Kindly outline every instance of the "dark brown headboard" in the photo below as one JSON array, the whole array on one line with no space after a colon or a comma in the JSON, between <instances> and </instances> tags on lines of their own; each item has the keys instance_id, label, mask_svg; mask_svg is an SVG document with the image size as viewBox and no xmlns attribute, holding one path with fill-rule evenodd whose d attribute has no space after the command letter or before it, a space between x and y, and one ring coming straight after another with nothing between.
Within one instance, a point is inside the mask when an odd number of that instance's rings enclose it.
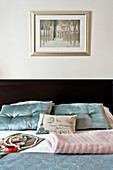
<instances>
[{"instance_id":1,"label":"dark brown headboard","mask_svg":"<svg viewBox=\"0 0 113 170\"><path fill-rule=\"evenodd\" d=\"M69 103L73 102L84 103L95 103L93 102L100 103L104 103L104 105L110 108L111 112L113 111L112 98L112 87L113 85L112 80L71 80L67 79L69 80L0 80L0 108L3 104L7 104L14 103L19 101L32 100L41 100L46 101L51 100L57 104L62 103Z\"/></svg>"}]
</instances>

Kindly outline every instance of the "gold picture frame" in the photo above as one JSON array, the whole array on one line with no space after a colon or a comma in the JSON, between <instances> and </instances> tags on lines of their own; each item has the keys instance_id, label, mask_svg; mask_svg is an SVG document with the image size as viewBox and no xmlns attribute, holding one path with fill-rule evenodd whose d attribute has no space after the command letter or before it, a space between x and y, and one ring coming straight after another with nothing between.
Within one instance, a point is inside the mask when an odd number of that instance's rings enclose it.
<instances>
[{"instance_id":1,"label":"gold picture frame","mask_svg":"<svg viewBox=\"0 0 113 170\"><path fill-rule=\"evenodd\" d=\"M30 14L30 24L31 44L31 56L89 56L90 54L90 43L91 23L91 12L89 11L31 11Z\"/></svg>"}]
</instances>

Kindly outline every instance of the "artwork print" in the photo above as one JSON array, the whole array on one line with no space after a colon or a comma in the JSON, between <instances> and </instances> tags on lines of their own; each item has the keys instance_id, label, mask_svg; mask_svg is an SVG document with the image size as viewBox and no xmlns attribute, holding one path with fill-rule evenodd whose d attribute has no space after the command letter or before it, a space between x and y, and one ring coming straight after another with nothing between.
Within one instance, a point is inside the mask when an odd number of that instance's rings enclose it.
<instances>
[{"instance_id":1,"label":"artwork print","mask_svg":"<svg viewBox=\"0 0 113 170\"><path fill-rule=\"evenodd\" d=\"M42 11L32 11L31 14L31 55L34 56L71 56L90 55L90 12L80 11L75 11L73 12L69 11L65 12L59 11L52 12L50 11L46 12Z\"/></svg>"},{"instance_id":2,"label":"artwork print","mask_svg":"<svg viewBox=\"0 0 113 170\"><path fill-rule=\"evenodd\" d=\"M41 20L40 23L40 47L72 47L80 47L80 20Z\"/></svg>"}]
</instances>

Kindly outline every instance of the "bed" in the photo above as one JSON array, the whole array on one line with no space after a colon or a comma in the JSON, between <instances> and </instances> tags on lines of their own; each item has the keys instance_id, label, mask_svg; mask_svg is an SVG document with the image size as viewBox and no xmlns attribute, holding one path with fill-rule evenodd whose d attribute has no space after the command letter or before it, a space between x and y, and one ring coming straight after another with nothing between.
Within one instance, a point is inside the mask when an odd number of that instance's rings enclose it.
<instances>
[{"instance_id":1,"label":"bed","mask_svg":"<svg viewBox=\"0 0 113 170\"><path fill-rule=\"evenodd\" d=\"M30 101L34 100L41 101L52 101L56 104L75 103L103 103L103 105L109 108L111 113L113 113L113 80L0 80L0 108L5 104L7 105L12 103L16 103L20 101ZM6 170L11 169L22 170L26 169L29 170L33 169L33 170L37 169L41 170L46 169L50 170L55 169L61 170L65 169L68 170L72 169L72 170L76 169L83 170L87 169L91 170L95 169L112 170L113 168L113 154L61 154L51 153L47 147L45 149L44 140L36 147L17 153L11 153L4 156L0 159L0 169ZM16 133L21 131L7 131L2 130L0 133L0 137L5 137L11 134ZM36 130L27 130L22 132L36 135ZM48 133L43 135L37 135L44 138L48 137ZM81 131L77 131L77 133L85 133Z\"/></svg>"}]
</instances>

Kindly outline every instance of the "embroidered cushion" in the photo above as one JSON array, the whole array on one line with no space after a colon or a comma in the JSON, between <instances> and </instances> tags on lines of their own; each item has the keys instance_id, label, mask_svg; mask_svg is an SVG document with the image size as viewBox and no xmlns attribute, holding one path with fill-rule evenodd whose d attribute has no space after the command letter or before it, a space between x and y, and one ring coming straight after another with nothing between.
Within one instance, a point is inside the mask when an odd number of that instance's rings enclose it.
<instances>
[{"instance_id":1,"label":"embroidered cushion","mask_svg":"<svg viewBox=\"0 0 113 170\"><path fill-rule=\"evenodd\" d=\"M38 123L37 134L50 133L48 132L64 133L75 133L76 117L77 117L76 115L72 116L63 116L65 115L61 116L63 115L58 116L54 115L40 114L40 118Z\"/></svg>"}]
</instances>

